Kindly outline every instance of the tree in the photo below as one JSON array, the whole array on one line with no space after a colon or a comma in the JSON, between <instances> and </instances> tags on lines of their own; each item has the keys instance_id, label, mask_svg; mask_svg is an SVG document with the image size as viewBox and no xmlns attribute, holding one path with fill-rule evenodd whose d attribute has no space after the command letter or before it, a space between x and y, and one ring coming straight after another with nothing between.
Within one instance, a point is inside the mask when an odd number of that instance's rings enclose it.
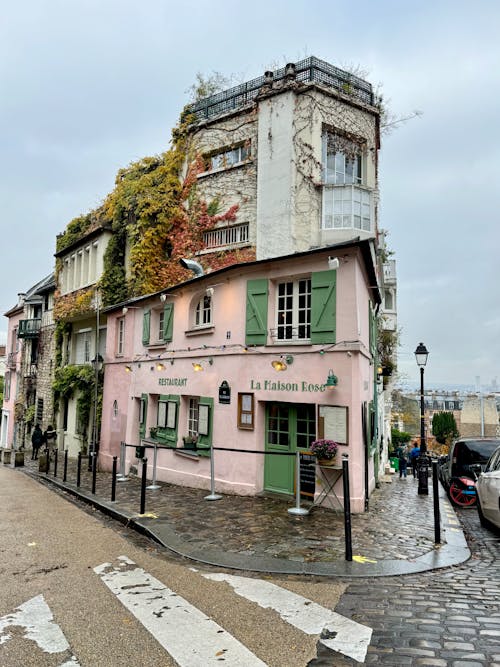
<instances>
[{"instance_id":1,"label":"tree","mask_svg":"<svg viewBox=\"0 0 500 667\"><path fill-rule=\"evenodd\" d=\"M449 443L453 438L458 437L459 434L453 413L449 412L439 412L434 414L432 422L432 432L439 444Z\"/></svg>"},{"instance_id":2,"label":"tree","mask_svg":"<svg viewBox=\"0 0 500 667\"><path fill-rule=\"evenodd\" d=\"M407 443L411 440L411 434L403 431L399 431L398 429L392 428L391 431L391 440L393 449L396 450L398 447Z\"/></svg>"}]
</instances>

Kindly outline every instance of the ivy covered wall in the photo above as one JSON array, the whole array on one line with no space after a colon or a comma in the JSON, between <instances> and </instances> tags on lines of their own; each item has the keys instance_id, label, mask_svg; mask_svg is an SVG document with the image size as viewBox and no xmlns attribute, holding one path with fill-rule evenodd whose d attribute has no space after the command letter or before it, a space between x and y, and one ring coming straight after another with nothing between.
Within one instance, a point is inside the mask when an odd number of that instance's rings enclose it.
<instances>
[{"instance_id":1,"label":"ivy covered wall","mask_svg":"<svg viewBox=\"0 0 500 667\"><path fill-rule=\"evenodd\" d=\"M238 209L237 203L221 213L218 197L206 202L200 195L197 186L197 175L205 168L190 131L193 119L185 109L172 133L171 147L167 151L152 157L145 157L120 170L117 175L114 188L100 207L71 221L57 240L57 252L68 248L99 227L111 229L112 233L104 257L104 270L99 282L103 307L121 302L128 298L157 291L192 277L192 273L180 265L179 260L184 257L190 258L203 248L203 234L223 222L231 223L235 220ZM94 288L88 288L56 297L55 317L66 319L91 311ZM231 264L256 259L253 248L207 254L202 260L205 270L215 270Z\"/></svg>"}]
</instances>

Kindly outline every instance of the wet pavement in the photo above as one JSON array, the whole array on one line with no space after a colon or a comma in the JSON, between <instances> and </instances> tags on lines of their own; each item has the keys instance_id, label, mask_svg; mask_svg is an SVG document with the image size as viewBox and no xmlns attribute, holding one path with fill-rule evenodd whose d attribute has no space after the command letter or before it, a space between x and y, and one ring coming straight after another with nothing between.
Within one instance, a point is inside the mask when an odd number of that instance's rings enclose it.
<instances>
[{"instance_id":1,"label":"wet pavement","mask_svg":"<svg viewBox=\"0 0 500 667\"><path fill-rule=\"evenodd\" d=\"M87 460L83 460L80 488L76 486L76 460L69 459L66 482L63 482L63 466L60 458L56 477L52 461L49 473L39 473L37 461L31 461L27 451L24 467L13 470L29 474L43 482L57 485L126 524L153 538L176 553L196 561L218 566L260 572L358 577L416 573L462 563L471 555L454 511L439 484L441 524L441 544L434 545L434 518L432 480L429 480L429 496L417 494L417 481L411 477L401 479L394 475L385 477L369 499L369 512L352 516L352 545L353 561L345 561L344 513L303 503L311 512L306 516L295 516L287 512L295 503L276 498L223 495L220 500L206 501L209 491L177 486L159 482L156 490L146 489L145 512L140 514L141 480L133 476L116 484L116 500L111 502L111 473L97 472L95 494L92 493L92 475L87 469Z\"/></svg>"}]
</instances>

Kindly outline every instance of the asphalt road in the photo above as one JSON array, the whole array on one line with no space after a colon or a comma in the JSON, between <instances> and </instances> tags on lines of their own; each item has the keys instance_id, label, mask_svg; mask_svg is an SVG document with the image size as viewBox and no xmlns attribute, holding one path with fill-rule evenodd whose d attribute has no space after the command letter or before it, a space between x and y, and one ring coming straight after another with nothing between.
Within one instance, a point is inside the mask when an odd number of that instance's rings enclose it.
<instances>
[{"instance_id":1,"label":"asphalt road","mask_svg":"<svg viewBox=\"0 0 500 667\"><path fill-rule=\"evenodd\" d=\"M471 560L461 565L416 575L369 579L339 580L255 575L200 566L178 557L140 535L60 493L42 485L19 472L0 468L0 667L38 666L83 667L199 665L222 664L241 667L264 664L275 667L338 667L374 664L427 667L500 667L500 535L481 527L475 509L457 510L472 552ZM366 655L357 660L328 646L335 632L320 633L332 611L373 630ZM33 629L33 617L40 618L40 606L23 611L23 605L42 600L68 646L53 654L47 652L47 626ZM159 622L173 607L176 614L168 623ZM212 640L203 630L209 620L212 630ZM217 639L236 641L236 648ZM291 607L286 596L296 593ZM203 645L208 646L209 656L203 657ZM347 639L356 643L354 630ZM32 610L31 625L26 619ZM165 628L174 630L165 637Z\"/></svg>"},{"instance_id":2,"label":"asphalt road","mask_svg":"<svg viewBox=\"0 0 500 667\"><path fill-rule=\"evenodd\" d=\"M174 666L178 664L138 617L133 601L129 609L110 589L95 569L107 563L116 565L124 555L136 565L127 567L132 570L139 568L160 582L172 594L198 609L205 618L220 626L219 635L230 635L255 657L255 663L278 667L300 667L316 657L318 634L309 634L285 621L277 610L264 608L240 595L228 583L205 578L208 568L194 572L193 563L172 558L143 538L129 539L127 530L110 525L110 520L92 514L19 472L0 468L0 667L80 665L86 667ZM333 610L346 585L338 582L289 579L278 582L281 588L307 598L305 605L316 603L325 609ZM195 649L200 641L192 614L191 627L174 620L172 625L180 629L170 641L176 640ZM213 650L213 664L236 664L247 667L246 660L231 663L221 643L221 651ZM68 644L48 642L48 636L58 632ZM184 663L185 667L195 665L194 658ZM125 589L140 585L132 582Z\"/></svg>"}]
</instances>

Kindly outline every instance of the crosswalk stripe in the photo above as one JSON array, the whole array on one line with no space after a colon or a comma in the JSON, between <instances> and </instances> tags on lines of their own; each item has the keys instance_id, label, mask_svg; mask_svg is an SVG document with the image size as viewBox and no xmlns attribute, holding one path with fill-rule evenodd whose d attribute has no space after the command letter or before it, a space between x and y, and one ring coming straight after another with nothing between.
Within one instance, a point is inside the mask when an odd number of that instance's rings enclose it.
<instances>
[{"instance_id":1,"label":"crosswalk stripe","mask_svg":"<svg viewBox=\"0 0 500 667\"><path fill-rule=\"evenodd\" d=\"M144 626L178 663L180 667L207 667L223 663L229 667L266 667L265 663L231 635L195 607L164 585L125 556L120 556L118 565L114 567L111 563L104 563L93 569L118 599Z\"/></svg>"},{"instance_id":2,"label":"crosswalk stripe","mask_svg":"<svg viewBox=\"0 0 500 667\"><path fill-rule=\"evenodd\" d=\"M42 651L49 654L65 653L70 647L61 629L54 621L52 612L41 594L18 606L16 611L0 618L0 646L13 638L5 629L16 626L24 628L24 637L35 642ZM60 667L78 667L79 663L73 655L69 660L64 662Z\"/></svg>"},{"instance_id":3,"label":"crosswalk stripe","mask_svg":"<svg viewBox=\"0 0 500 667\"><path fill-rule=\"evenodd\" d=\"M222 573L202 574L208 580L228 583L238 595L256 603L261 607L275 610L281 617L285 621L307 634L315 634L320 635L320 641L326 646L360 662L364 662L372 633L372 629L349 619L306 598L266 581Z\"/></svg>"}]
</instances>

